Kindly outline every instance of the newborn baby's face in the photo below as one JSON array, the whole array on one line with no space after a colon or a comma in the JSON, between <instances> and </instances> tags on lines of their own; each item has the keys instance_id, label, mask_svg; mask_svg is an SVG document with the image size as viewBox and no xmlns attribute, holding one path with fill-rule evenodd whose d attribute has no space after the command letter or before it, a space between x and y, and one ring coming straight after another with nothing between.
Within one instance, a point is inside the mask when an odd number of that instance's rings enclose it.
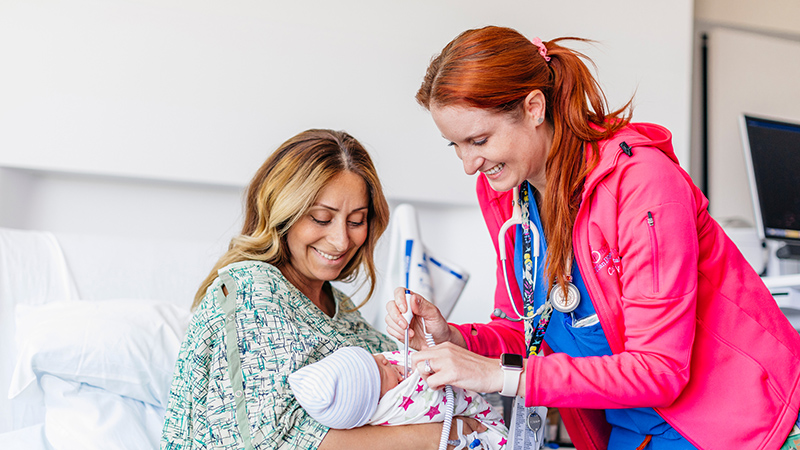
<instances>
[{"instance_id":1,"label":"newborn baby's face","mask_svg":"<svg viewBox=\"0 0 800 450\"><path fill-rule=\"evenodd\" d=\"M381 378L381 388L380 397L382 398L386 392L397 386L403 379L403 372L400 366L393 364L380 354L375 354L374 357L378 366Z\"/></svg>"}]
</instances>

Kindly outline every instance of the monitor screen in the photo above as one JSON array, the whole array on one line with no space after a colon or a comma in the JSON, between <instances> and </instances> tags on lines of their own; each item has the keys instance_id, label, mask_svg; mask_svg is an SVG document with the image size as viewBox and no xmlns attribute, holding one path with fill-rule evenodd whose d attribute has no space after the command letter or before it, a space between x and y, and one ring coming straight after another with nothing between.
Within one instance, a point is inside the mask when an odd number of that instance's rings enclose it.
<instances>
[{"instance_id":1,"label":"monitor screen","mask_svg":"<svg viewBox=\"0 0 800 450\"><path fill-rule=\"evenodd\" d=\"M761 239L776 239L800 246L800 123L795 123L745 114L741 118L742 139L744 148L757 228Z\"/></svg>"}]
</instances>

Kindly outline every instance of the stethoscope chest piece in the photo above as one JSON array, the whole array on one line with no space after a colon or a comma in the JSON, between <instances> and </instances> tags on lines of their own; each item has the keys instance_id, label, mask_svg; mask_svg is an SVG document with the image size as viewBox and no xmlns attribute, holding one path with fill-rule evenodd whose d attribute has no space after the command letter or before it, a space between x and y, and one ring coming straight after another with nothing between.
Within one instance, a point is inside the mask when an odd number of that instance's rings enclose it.
<instances>
[{"instance_id":1,"label":"stethoscope chest piece","mask_svg":"<svg viewBox=\"0 0 800 450\"><path fill-rule=\"evenodd\" d=\"M567 293L565 297L564 291L559 284L555 284L552 288L549 295L551 303L554 309L562 313L570 313L576 309L580 301L580 293L575 285L571 283L567 283Z\"/></svg>"}]
</instances>

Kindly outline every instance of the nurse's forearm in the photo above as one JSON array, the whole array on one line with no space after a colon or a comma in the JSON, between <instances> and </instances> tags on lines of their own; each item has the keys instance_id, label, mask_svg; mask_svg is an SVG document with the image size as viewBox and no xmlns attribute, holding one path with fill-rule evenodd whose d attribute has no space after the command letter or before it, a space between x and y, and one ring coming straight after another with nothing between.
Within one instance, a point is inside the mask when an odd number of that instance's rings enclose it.
<instances>
[{"instance_id":1,"label":"nurse's forearm","mask_svg":"<svg viewBox=\"0 0 800 450\"><path fill-rule=\"evenodd\" d=\"M449 341L463 348L467 349L467 343L464 337L458 328L457 328L451 324L449 325L450 331L450 337Z\"/></svg>"}]
</instances>

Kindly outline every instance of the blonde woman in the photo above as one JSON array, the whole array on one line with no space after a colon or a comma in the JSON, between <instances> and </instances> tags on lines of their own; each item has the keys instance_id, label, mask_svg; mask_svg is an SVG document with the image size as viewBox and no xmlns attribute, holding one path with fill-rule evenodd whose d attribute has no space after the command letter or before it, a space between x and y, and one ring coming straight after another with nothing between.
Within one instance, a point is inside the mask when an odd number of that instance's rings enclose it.
<instances>
[{"instance_id":1,"label":"blonde woman","mask_svg":"<svg viewBox=\"0 0 800 450\"><path fill-rule=\"evenodd\" d=\"M243 228L200 287L193 306L195 312L178 357L162 437L161 449L213 448L217 449L416 448L436 448L442 428L442 423L393 427L363 427L351 430L332 430L311 418L296 401L287 381L289 374L344 347L360 346L375 354L397 348L393 341L370 326L345 295L332 286L330 281L353 280L362 270L369 286L367 300L374 290L376 272L372 255L377 241L388 224L389 209L371 159L361 144L347 133L328 130L308 130L286 141L263 163L248 187ZM476 423L466 419L467 434Z\"/></svg>"}]
</instances>

